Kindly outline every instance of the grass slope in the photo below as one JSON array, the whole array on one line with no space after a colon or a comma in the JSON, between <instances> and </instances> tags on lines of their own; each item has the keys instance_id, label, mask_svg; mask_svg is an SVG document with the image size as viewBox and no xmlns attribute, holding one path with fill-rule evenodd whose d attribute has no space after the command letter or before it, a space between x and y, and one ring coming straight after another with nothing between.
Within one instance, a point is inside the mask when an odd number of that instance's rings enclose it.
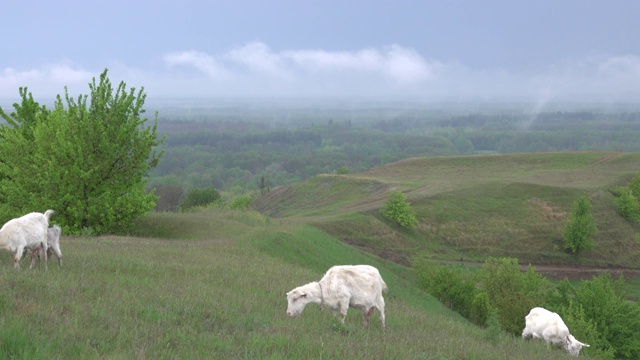
<instances>
[{"instance_id":1,"label":"grass slope","mask_svg":"<svg viewBox=\"0 0 640 360\"><path fill-rule=\"evenodd\" d=\"M371 359L527 359L570 358L560 349L546 349L544 344L508 337L474 327L415 287L412 271L355 249L317 229L292 219L269 219L255 213L213 211L187 214L151 214L139 222L134 235L123 237L62 237L63 269L51 263L47 272L42 269L14 271L7 253L0 260L0 358L11 359ZM339 325L335 317L311 304L300 318L287 319L285 292L299 285L320 279L326 269L337 263L369 263L378 266L390 289L387 295L387 330L383 333L375 316L370 330L363 330L359 313L350 312L345 326Z\"/></svg>"},{"instance_id":2,"label":"grass slope","mask_svg":"<svg viewBox=\"0 0 640 360\"><path fill-rule=\"evenodd\" d=\"M349 175L325 175L278 189L254 204L258 210L275 217L300 218L349 244L403 264L409 264L416 255L445 259L465 259L482 262L487 256L510 256L519 258L521 263L546 264L568 264L601 267L617 266L636 269L640 268L640 227L625 220L618 214L610 189L627 183L640 169L640 154L612 152L563 152L473 156L414 158ZM592 214L599 228L595 249L578 257L567 254L563 249L561 232L573 202L581 195L587 195L593 204ZM419 221L417 228L412 230L401 229L380 216L379 210L391 189L403 191L417 213Z\"/></svg>"}]
</instances>

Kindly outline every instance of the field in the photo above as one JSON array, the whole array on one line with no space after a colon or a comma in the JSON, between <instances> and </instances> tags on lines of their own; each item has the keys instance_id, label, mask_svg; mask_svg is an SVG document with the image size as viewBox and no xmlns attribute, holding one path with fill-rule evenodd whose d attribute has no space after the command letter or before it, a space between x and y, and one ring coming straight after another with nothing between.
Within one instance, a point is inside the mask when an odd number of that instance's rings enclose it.
<instances>
[{"instance_id":1,"label":"field","mask_svg":"<svg viewBox=\"0 0 640 360\"><path fill-rule=\"evenodd\" d=\"M257 211L204 210L192 213L152 213L140 220L130 236L77 237L63 236L61 245L64 256L62 269L53 260L47 269L28 269L28 260L22 261L23 271L13 271L9 254L0 255L0 358L29 359L344 359L558 359L571 358L561 350L505 335L494 329L475 327L418 288L415 271L409 266L416 255L446 260L479 262L488 255L510 255L548 265L582 266L601 269L608 265L637 271L639 253L635 225L625 224L607 202L611 200L610 187L625 183L640 167L639 154L609 153L575 153L412 159L348 176L326 175L274 190L256 204ZM362 328L361 314L350 310L344 327L330 313L310 304L300 318L287 318L285 291L319 278L331 265L365 263L378 267L390 290L386 295L387 330L382 332L376 314L368 331ZM584 193L594 201L594 214L600 228L597 250L576 259L557 249L558 236L552 234L577 194ZM379 217L378 210L390 188L405 191L421 220L416 230L401 230Z\"/></svg>"},{"instance_id":2,"label":"field","mask_svg":"<svg viewBox=\"0 0 640 360\"><path fill-rule=\"evenodd\" d=\"M621 217L614 203L613 188L627 184L640 168L640 154L609 152L570 152L566 153L536 153L503 155L413 158L350 175L325 175L278 189L259 200L255 205L258 210L273 217L302 218L345 242L399 263L410 265L414 256L426 256L440 260L482 262L489 256L516 256L522 264L532 264L560 271L561 266L570 266L579 271L582 267L613 270L623 268L634 274L640 267L640 243L637 236L640 227ZM581 195L587 196L593 204L592 213L599 229L594 250L576 257L564 251L561 233L573 203ZM417 228L412 230L402 229L380 216L379 210L391 189L403 191L419 219Z\"/></svg>"}]
</instances>

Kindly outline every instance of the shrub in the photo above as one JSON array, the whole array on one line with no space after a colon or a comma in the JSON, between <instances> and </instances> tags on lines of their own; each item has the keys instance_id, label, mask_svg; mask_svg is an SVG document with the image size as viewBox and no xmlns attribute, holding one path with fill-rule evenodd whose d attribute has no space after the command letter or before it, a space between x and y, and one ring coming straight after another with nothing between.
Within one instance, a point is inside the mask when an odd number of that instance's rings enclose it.
<instances>
[{"instance_id":1,"label":"shrub","mask_svg":"<svg viewBox=\"0 0 640 360\"><path fill-rule=\"evenodd\" d=\"M478 325L485 326L490 326L489 320L493 312L493 315L497 323L497 316L495 315L495 311L491 306L488 294L484 292L477 291L475 295L471 304L470 315L470 320L474 323Z\"/></svg>"},{"instance_id":2,"label":"shrub","mask_svg":"<svg viewBox=\"0 0 640 360\"><path fill-rule=\"evenodd\" d=\"M590 351L600 358L609 359L640 359L640 340L637 336L640 331L640 304L627 301L628 295L624 289L625 283L623 276L615 281L608 272L588 280L583 280L579 286L574 286L566 280L557 285L558 292L553 300L553 307L557 309L576 338L591 345Z\"/></svg>"},{"instance_id":3,"label":"shrub","mask_svg":"<svg viewBox=\"0 0 640 360\"><path fill-rule=\"evenodd\" d=\"M403 227L410 228L416 227L417 223L416 215L411 208L410 203L406 202L406 195L398 191L393 191L389 193L386 202L381 210L382 215Z\"/></svg>"},{"instance_id":4,"label":"shrub","mask_svg":"<svg viewBox=\"0 0 640 360\"><path fill-rule=\"evenodd\" d=\"M628 220L636 222L640 219L640 203L637 198L629 187L622 187L616 190L616 196L615 202L622 216Z\"/></svg>"},{"instance_id":5,"label":"shrub","mask_svg":"<svg viewBox=\"0 0 640 360\"><path fill-rule=\"evenodd\" d=\"M183 200L181 205L181 209L184 210L194 207L199 206L206 206L216 202L222 197L214 187L200 189L196 188L189 190Z\"/></svg>"},{"instance_id":6,"label":"shrub","mask_svg":"<svg viewBox=\"0 0 640 360\"><path fill-rule=\"evenodd\" d=\"M234 210L245 210L254 200L251 196L247 195L242 195L237 197L230 203L229 207Z\"/></svg>"},{"instance_id":7,"label":"shrub","mask_svg":"<svg viewBox=\"0 0 640 360\"><path fill-rule=\"evenodd\" d=\"M439 265L429 261L423 261L417 267L421 286L428 292L440 301L446 306L457 312L464 317L479 325L485 325L488 312L485 308L486 304L482 304L482 295L479 295L475 285L475 281L469 272L460 267L452 267L444 265ZM474 313L476 308L481 309L482 313Z\"/></svg>"},{"instance_id":8,"label":"shrub","mask_svg":"<svg viewBox=\"0 0 640 360\"><path fill-rule=\"evenodd\" d=\"M513 334L519 335L525 325L525 317L532 308L544 303L545 295L543 291L548 285L548 281L529 266L523 274L516 258L488 258L478 275L479 282L482 290L486 292L492 307L496 309L499 322L502 324L504 330Z\"/></svg>"}]
</instances>

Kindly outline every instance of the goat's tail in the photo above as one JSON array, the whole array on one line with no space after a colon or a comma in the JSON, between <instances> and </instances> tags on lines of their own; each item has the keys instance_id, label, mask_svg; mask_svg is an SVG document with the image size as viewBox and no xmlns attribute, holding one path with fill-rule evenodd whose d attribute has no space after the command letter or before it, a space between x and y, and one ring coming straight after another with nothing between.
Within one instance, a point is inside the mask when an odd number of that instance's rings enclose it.
<instances>
[{"instance_id":1,"label":"goat's tail","mask_svg":"<svg viewBox=\"0 0 640 360\"><path fill-rule=\"evenodd\" d=\"M381 289L383 292L387 292L388 290L387 284L384 281L380 276L379 280L381 284Z\"/></svg>"},{"instance_id":2,"label":"goat's tail","mask_svg":"<svg viewBox=\"0 0 640 360\"><path fill-rule=\"evenodd\" d=\"M50 217L50 216L54 214L54 210L48 209L50 210L47 210L44 214L45 219L48 221Z\"/></svg>"}]
</instances>

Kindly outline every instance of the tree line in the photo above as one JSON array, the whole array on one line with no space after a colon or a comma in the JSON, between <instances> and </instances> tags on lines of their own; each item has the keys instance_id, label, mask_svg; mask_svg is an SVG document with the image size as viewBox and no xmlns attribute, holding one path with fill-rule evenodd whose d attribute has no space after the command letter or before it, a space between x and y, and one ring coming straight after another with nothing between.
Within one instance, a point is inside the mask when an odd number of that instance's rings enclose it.
<instances>
[{"instance_id":1,"label":"tree line","mask_svg":"<svg viewBox=\"0 0 640 360\"><path fill-rule=\"evenodd\" d=\"M158 132L167 137L163 147L165 151L163 159L150 173L150 184L180 186L187 188L215 187L221 191L245 192L257 189L261 179L267 178L273 186L299 181L321 173L355 172L409 157L471 154L593 150L640 151L640 113L624 112L612 114L577 111L541 113L535 116L523 114L481 114L442 116L422 118L417 114L410 116L403 115L393 119L352 122L349 118L331 117L323 123L311 123L301 121L294 126L261 122L217 120L213 113L209 120L200 119L196 121L163 119L158 123Z\"/></svg>"}]
</instances>

